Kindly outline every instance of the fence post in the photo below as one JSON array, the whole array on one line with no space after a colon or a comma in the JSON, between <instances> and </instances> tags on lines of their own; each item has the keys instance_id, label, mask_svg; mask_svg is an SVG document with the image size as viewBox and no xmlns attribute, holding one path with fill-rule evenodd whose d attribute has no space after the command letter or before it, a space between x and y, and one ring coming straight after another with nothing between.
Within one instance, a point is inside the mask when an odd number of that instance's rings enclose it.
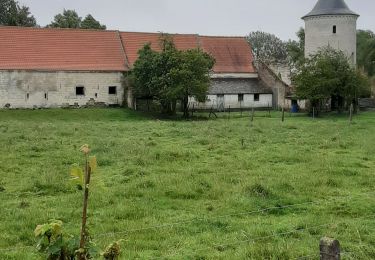
<instances>
[{"instance_id":1,"label":"fence post","mask_svg":"<svg viewBox=\"0 0 375 260\"><path fill-rule=\"evenodd\" d=\"M271 117L271 110L270 103L268 103L268 116Z\"/></svg>"},{"instance_id":2,"label":"fence post","mask_svg":"<svg viewBox=\"0 0 375 260\"><path fill-rule=\"evenodd\" d=\"M326 237L325 237L320 240L320 259L323 260L339 260L341 259L340 252L340 244L338 240L333 239Z\"/></svg>"},{"instance_id":3,"label":"fence post","mask_svg":"<svg viewBox=\"0 0 375 260\"><path fill-rule=\"evenodd\" d=\"M353 112L354 108L353 103L351 103L350 108L350 115L349 119L350 125L352 123L353 117Z\"/></svg>"},{"instance_id":4,"label":"fence post","mask_svg":"<svg viewBox=\"0 0 375 260\"><path fill-rule=\"evenodd\" d=\"M285 118L285 109L283 105L282 110L282 122L284 122Z\"/></svg>"},{"instance_id":5,"label":"fence post","mask_svg":"<svg viewBox=\"0 0 375 260\"><path fill-rule=\"evenodd\" d=\"M314 120L315 118L315 107L313 107L313 113L312 114Z\"/></svg>"}]
</instances>

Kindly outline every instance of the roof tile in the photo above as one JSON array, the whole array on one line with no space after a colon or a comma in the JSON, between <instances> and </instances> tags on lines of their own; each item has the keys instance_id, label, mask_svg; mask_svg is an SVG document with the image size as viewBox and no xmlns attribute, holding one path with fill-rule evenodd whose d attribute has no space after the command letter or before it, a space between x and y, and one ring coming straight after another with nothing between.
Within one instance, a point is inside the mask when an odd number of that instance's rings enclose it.
<instances>
[{"instance_id":1,"label":"roof tile","mask_svg":"<svg viewBox=\"0 0 375 260\"><path fill-rule=\"evenodd\" d=\"M0 69L28 70L97 71L127 71L134 63L138 57L138 52L146 43L150 43L154 50L160 50L159 42L160 34L156 33L145 33L89 30L69 29L49 29L14 27L0 27ZM190 34L172 34L173 39L177 48L181 50L200 48L214 56L216 62L214 69L214 73L252 73L257 72L252 64L253 60L250 46L244 37L223 37L201 36Z\"/></svg>"}]
</instances>

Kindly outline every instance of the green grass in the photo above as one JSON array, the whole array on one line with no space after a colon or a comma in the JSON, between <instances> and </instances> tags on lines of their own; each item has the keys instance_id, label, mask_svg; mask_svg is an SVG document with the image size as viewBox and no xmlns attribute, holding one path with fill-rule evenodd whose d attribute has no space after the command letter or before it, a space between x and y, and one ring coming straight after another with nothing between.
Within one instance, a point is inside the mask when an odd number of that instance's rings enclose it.
<instances>
[{"instance_id":1,"label":"green grass","mask_svg":"<svg viewBox=\"0 0 375 260\"><path fill-rule=\"evenodd\" d=\"M93 180L89 209L89 226L95 243L101 248L113 241L124 238L122 259L294 259L307 255L318 256L319 239L324 236L331 236L340 240L343 250L349 253L343 259L375 259L375 205L374 194L375 174L375 113L369 112L357 115L350 126L346 116L331 115L314 120L303 116L287 117L285 123L281 122L279 113L273 112L271 118L265 117L266 112L258 112L251 128L248 117L225 119L186 121L160 120L121 109L55 110L0 110L0 259L41 259L34 247L33 231L37 224L45 223L52 219L61 219L67 232L79 234L82 194L69 184L70 165L83 160L78 148L83 144L89 143L98 159L99 169ZM4 248L15 248L8 252ZM291 207L286 205L301 204Z\"/></svg>"}]
</instances>

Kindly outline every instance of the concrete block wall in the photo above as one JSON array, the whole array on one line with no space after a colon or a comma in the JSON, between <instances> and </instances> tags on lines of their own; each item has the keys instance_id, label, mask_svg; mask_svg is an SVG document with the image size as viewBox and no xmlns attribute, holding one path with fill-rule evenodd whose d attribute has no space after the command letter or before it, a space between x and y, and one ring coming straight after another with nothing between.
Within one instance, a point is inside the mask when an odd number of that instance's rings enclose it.
<instances>
[{"instance_id":1,"label":"concrete block wall","mask_svg":"<svg viewBox=\"0 0 375 260\"><path fill-rule=\"evenodd\" d=\"M53 72L23 71L0 71L0 108L10 105L10 108L22 108L59 107L67 105L73 105L77 104L80 106L86 105L92 98L96 102L101 102L110 105L119 105L123 103L124 95L124 89L122 85L122 72L67 72L63 71ZM85 95L76 95L76 86L83 86L85 90ZM108 86L116 86L117 93L113 95L108 93Z\"/></svg>"}]
</instances>

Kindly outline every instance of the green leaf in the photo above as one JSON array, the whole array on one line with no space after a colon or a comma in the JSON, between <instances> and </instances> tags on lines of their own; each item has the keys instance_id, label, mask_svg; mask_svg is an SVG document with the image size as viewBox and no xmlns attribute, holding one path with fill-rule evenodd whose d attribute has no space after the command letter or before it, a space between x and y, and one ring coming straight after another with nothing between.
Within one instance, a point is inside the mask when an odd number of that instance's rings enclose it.
<instances>
[{"instance_id":1,"label":"green leaf","mask_svg":"<svg viewBox=\"0 0 375 260\"><path fill-rule=\"evenodd\" d=\"M92 173L96 171L97 167L97 161L96 156L92 156L91 158L90 156L89 162L89 166L91 169L91 171Z\"/></svg>"},{"instance_id":2,"label":"green leaf","mask_svg":"<svg viewBox=\"0 0 375 260\"><path fill-rule=\"evenodd\" d=\"M77 185L84 186L84 174L82 168L81 168L77 165L73 165L70 172L71 180L75 182Z\"/></svg>"}]
</instances>

